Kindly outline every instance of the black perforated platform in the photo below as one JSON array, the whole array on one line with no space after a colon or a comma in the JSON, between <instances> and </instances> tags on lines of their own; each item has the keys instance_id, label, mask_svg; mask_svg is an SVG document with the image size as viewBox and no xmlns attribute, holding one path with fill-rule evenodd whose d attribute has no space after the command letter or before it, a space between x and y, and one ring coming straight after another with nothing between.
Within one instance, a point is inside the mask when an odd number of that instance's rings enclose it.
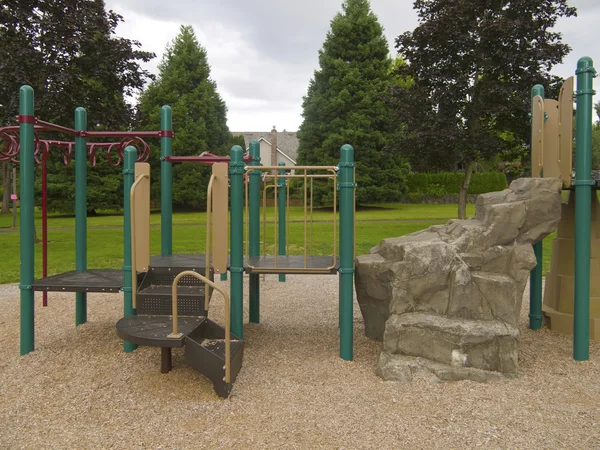
<instances>
[{"instance_id":1,"label":"black perforated platform","mask_svg":"<svg viewBox=\"0 0 600 450\"><path fill-rule=\"evenodd\" d=\"M169 338L168 335L172 333L172 318L169 316L155 316L141 315L139 316L127 316L119 320L116 325L117 331L117 335L122 339L139 345L143 345L161 347L183 347L185 343L185 337L191 333L201 324L207 319L204 317L179 317L178 322L178 332L183 334L181 338Z\"/></svg>"},{"instance_id":2,"label":"black perforated platform","mask_svg":"<svg viewBox=\"0 0 600 450\"><path fill-rule=\"evenodd\" d=\"M67 272L36 280L34 282L32 287L34 291L52 291L75 292L119 292L123 284L123 270L116 270L109 269L105 270L95 270L73 271Z\"/></svg>"},{"instance_id":3,"label":"black perforated platform","mask_svg":"<svg viewBox=\"0 0 600 450\"><path fill-rule=\"evenodd\" d=\"M305 263L304 256L277 256L276 262L274 256L268 256L248 257L245 269L246 273L284 274L336 274L339 267L339 257L334 264L333 256L308 256Z\"/></svg>"}]
</instances>

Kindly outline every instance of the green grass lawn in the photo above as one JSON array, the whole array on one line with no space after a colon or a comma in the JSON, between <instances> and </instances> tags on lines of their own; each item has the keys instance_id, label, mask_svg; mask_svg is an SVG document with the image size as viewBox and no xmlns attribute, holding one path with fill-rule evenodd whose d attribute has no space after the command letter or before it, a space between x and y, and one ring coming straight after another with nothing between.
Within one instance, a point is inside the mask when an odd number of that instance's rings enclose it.
<instances>
[{"instance_id":1,"label":"green grass lawn","mask_svg":"<svg viewBox=\"0 0 600 450\"><path fill-rule=\"evenodd\" d=\"M442 223L456 216L457 205L392 204L388 205L374 205L357 211L356 238L356 254L365 254L384 238L400 236L424 229L434 224ZM123 248L122 217L114 214L97 216L88 218L88 227L107 227L88 230L88 268L121 268L123 263ZM197 225L205 223L205 213L174 213L173 249L174 253L203 253L205 246L205 228ZM75 269L75 235L73 229L49 231L48 266L50 275ZM0 245L3 257L0 263L0 283L11 283L19 281L19 233L0 233ZM319 210L313 213L313 254L329 254L333 253L332 212ZM289 242L289 254L304 254L304 236L303 208L290 208ZM74 217L51 216L49 220L49 228L70 228L74 226ZM151 228L151 254L160 254L160 228ZM549 269L552 234L544 242L544 272ZM272 254L274 246L273 223L267 225L267 253ZM36 252L36 278L41 276L41 244L35 246ZM11 215L0 215L0 226L13 224ZM152 214L150 223L160 225L160 214ZM267 213L273 222L273 208L268 208ZM474 205L469 205L468 214L474 214ZM39 225L41 219L37 213L36 218ZM261 242L266 239L261 235ZM38 236L42 235L38 228Z\"/></svg>"}]
</instances>

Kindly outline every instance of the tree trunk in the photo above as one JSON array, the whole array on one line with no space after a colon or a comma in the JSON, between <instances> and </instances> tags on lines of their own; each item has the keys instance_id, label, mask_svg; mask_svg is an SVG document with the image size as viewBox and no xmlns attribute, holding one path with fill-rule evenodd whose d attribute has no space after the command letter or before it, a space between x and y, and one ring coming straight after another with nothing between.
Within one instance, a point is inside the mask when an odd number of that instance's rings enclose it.
<instances>
[{"instance_id":1,"label":"tree trunk","mask_svg":"<svg viewBox=\"0 0 600 450\"><path fill-rule=\"evenodd\" d=\"M0 213L9 213L10 197L11 190L10 175L10 166L8 161L2 161L2 174L3 186L2 207Z\"/></svg>"},{"instance_id":2,"label":"tree trunk","mask_svg":"<svg viewBox=\"0 0 600 450\"><path fill-rule=\"evenodd\" d=\"M466 219L466 209L468 193L468 189L470 184L471 178L476 166L476 161L467 161L465 167L464 172L465 176L460 188L458 208L458 219Z\"/></svg>"}]
</instances>

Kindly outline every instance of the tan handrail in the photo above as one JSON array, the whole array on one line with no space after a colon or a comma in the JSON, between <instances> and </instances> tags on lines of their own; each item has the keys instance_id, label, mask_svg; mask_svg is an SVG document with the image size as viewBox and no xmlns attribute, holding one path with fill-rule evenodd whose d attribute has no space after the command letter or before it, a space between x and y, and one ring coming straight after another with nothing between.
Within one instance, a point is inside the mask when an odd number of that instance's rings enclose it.
<instances>
[{"instance_id":1,"label":"tan handrail","mask_svg":"<svg viewBox=\"0 0 600 450\"><path fill-rule=\"evenodd\" d=\"M297 170L325 170L336 171L338 167L334 166L289 166L290 169ZM286 166L260 166L261 170L280 170ZM246 166L246 171L254 170L254 166ZM279 175L282 176L284 175Z\"/></svg>"},{"instance_id":2,"label":"tan handrail","mask_svg":"<svg viewBox=\"0 0 600 450\"><path fill-rule=\"evenodd\" d=\"M211 240L212 218L212 192L214 179L216 178L214 174L211 174L208 185L207 190L207 204L206 227L205 261L205 275L208 279L210 275L210 248ZM206 309L208 312L210 300L209 290L205 285L205 311Z\"/></svg>"},{"instance_id":3,"label":"tan handrail","mask_svg":"<svg viewBox=\"0 0 600 450\"><path fill-rule=\"evenodd\" d=\"M134 198L136 189L142 180L150 177L146 174L143 174L135 180L130 190L130 220L131 228L130 232L131 238L131 261L132 283L132 306L135 310L137 306L137 285L136 254L136 244L135 203Z\"/></svg>"},{"instance_id":4,"label":"tan handrail","mask_svg":"<svg viewBox=\"0 0 600 450\"><path fill-rule=\"evenodd\" d=\"M231 344L230 339L230 302L229 295L223 289L206 277L194 271L183 271L176 276L172 285L172 302L173 332L166 337L179 339L184 335L178 332L177 289L179 280L185 276L192 276L203 282L210 287L218 291L224 297L225 335L225 376L224 381L229 384L231 379L230 372L231 372L230 363Z\"/></svg>"}]
</instances>

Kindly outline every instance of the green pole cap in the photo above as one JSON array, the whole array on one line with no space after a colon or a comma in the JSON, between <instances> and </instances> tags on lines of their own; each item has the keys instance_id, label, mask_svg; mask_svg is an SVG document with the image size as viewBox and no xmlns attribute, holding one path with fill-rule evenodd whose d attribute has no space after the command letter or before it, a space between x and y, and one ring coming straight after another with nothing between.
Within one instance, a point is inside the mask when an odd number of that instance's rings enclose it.
<instances>
[{"instance_id":1,"label":"green pole cap","mask_svg":"<svg viewBox=\"0 0 600 450\"><path fill-rule=\"evenodd\" d=\"M533 86L531 92L531 97L533 98L536 96L541 96L543 99L544 97L544 92L545 94L544 86L540 84L537 84Z\"/></svg>"},{"instance_id":2,"label":"green pole cap","mask_svg":"<svg viewBox=\"0 0 600 450\"><path fill-rule=\"evenodd\" d=\"M577 69L576 74L582 73L585 72L591 72L595 73L595 71L593 67L593 61L591 57L586 56L579 58L577 65Z\"/></svg>"},{"instance_id":3,"label":"green pole cap","mask_svg":"<svg viewBox=\"0 0 600 450\"><path fill-rule=\"evenodd\" d=\"M231 161L242 161L243 159L243 151L242 147L238 145L235 145L231 147L230 152Z\"/></svg>"},{"instance_id":4,"label":"green pole cap","mask_svg":"<svg viewBox=\"0 0 600 450\"><path fill-rule=\"evenodd\" d=\"M352 146L348 144L344 144L341 148L341 153L340 160L343 162L353 162L354 160L354 150Z\"/></svg>"},{"instance_id":5,"label":"green pole cap","mask_svg":"<svg viewBox=\"0 0 600 450\"><path fill-rule=\"evenodd\" d=\"M20 113L24 115L33 115L34 108L33 103L34 105L34 92L32 87L28 85L23 85L20 89Z\"/></svg>"},{"instance_id":6,"label":"green pole cap","mask_svg":"<svg viewBox=\"0 0 600 450\"><path fill-rule=\"evenodd\" d=\"M250 154L253 158L254 161L260 161L260 145L258 141L259 140L251 140L249 144L249 150Z\"/></svg>"},{"instance_id":7,"label":"green pole cap","mask_svg":"<svg viewBox=\"0 0 600 450\"><path fill-rule=\"evenodd\" d=\"M160 112L161 122L161 129L166 130L170 130L172 127L172 110L170 106L168 105L163 105L161 108L161 114Z\"/></svg>"},{"instance_id":8,"label":"green pole cap","mask_svg":"<svg viewBox=\"0 0 600 450\"><path fill-rule=\"evenodd\" d=\"M85 108L81 107L77 107L74 114L75 120L75 129L78 130L86 130L87 114Z\"/></svg>"}]
</instances>

